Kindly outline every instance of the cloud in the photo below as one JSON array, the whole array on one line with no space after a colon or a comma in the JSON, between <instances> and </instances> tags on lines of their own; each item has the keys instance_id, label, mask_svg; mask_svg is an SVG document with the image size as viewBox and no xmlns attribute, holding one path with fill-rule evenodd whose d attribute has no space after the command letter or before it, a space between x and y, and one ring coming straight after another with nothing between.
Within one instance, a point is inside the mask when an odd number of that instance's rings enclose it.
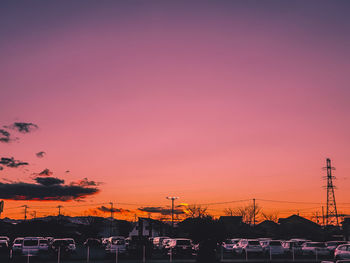
<instances>
[{"instance_id":1,"label":"cloud","mask_svg":"<svg viewBox=\"0 0 350 263\"><path fill-rule=\"evenodd\" d=\"M97 186L102 184L101 182L91 181L90 181L86 178L82 178L84 179L74 182L72 182L71 185L75 185L84 187L91 186Z\"/></svg>"},{"instance_id":2,"label":"cloud","mask_svg":"<svg viewBox=\"0 0 350 263\"><path fill-rule=\"evenodd\" d=\"M28 163L27 162L23 162L18 160L15 160L14 157L9 158L5 157L2 157L0 160L0 164L4 165L4 166L12 168L16 168L21 166L28 165Z\"/></svg>"},{"instance_id":3,"label":"cloud","mask_svg":"<svg viewBox=\"0 0 350 263\"><path fill-rule=\"evenodd\" d=\"M46 154L47 153L43 151L39 151L41 152L36 153L36 156L39 158L43 158Z\"/></svg>"},{"instance_id":4,"label":"cloud","mask_svg":"<svg viewBox=\"0 0 350 263\"><path fill-rule=\"evenodd\" d=\"M0 199L15 200L21 200L44 201L64 201L81 200L87 197L98 193L100 191L97 187L91 188L77 186L58 184L51 185L47 185L31 183L18 182L8 183L0 183Z\"/></svg>"},{"instance_id":5,"label":"cloud","mask_svg":"<svg viewBox=\"0 0 350 263\"><path fill-rule=\"evenodd\" d=\"M171 215L172 211L173 210L169 208L157 207L142 207L137 209L140 211L150 213L159 213L163 215ZM184 214L185 212L183 210L179 209L174 209L174 214Z\"/></svg>"},{"instance_id":6,"label":"cloud","mask_svg":"<svg viewBox=\"0 0 350 263\"><path fill-rule=\"evenodd\" d=\"M121 209L116 208L112 208L112 209L105 206L102 206L97 208L99 211L105 212L107 212L111 213L109 212L123 213L130 212L130 210L119 208Z\"/></svg>"},{"instance_id":7,"label":"cloud","mask_svg":"<svg viewBox=\"0 0 350 263\"><path fill-rule=\"evenodd\" d=\"M52 176L53 174L54 173L47 168L45 169L39 173L34 173L34 175L39 176Z\"/></svg>"},{"instance_id":8,"label":"cloud","mask_svg":"<svg viewBox=\"0 0 350 263\"><path fill-rule=\"evenodd\" d=\"M5 130L1 129L0 130L0 142L7 143L9 143L11 141L10 137L10 133Z\"/></svg>"},{"instance_id":9,"label":"cloud","mask_svg":"<svg viewBox=\"0 0 350 263\"><path fill-rule=\"evenodd\" d=\"M4 126L5 128L9 128L17 131L23 133L29 133L37 129L38 129L38 125L37 125L33 123L19 122L15 122L9 126Z\"/></svg>"},{"instance_id":10,"label":"cloud","mask_svg":"<svg viewBox=\"0 0 350 263\"><path fill-rule=\"evenodd\" d=\"M64 180L54 177L36 177L34 180L38 183L45 186L57 185L64 184Z\"/></svg>"}]
</instances>

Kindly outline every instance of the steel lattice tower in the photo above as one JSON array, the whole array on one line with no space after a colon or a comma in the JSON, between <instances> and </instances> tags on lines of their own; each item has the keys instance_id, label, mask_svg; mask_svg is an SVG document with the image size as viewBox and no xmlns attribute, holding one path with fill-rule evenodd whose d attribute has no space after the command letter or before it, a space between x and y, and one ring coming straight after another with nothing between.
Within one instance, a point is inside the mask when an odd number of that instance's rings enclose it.
<instances>
[{"instance_id":1,"label":"steel lattice tower","mask_svg":"<svg viewBox=\"0 0 350 263\"><path fill-rule=\"evenodd\" d=\"M335 193L334 191L335 187L333 183L334 176L332 176L332 170L335 170L335 168L331 166L331 161L328 157L326 161L328 165L324 168L327 170L327 174L326 178L327 182L327 198L326 219L326 225L339 225L338 218L337 208L336 206Z\"/></svg>"}]
</instances>

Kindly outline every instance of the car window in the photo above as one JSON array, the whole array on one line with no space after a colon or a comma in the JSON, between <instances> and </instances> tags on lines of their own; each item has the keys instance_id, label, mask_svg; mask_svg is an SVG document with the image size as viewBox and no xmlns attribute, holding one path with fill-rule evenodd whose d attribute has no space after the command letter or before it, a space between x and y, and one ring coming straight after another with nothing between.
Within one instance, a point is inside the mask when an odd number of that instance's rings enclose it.
<instances>
[{"instance_id":1,"label":"car window","mask_svg":"<svg viewBox=\"0 0 350 263\"><path fill-rule=\"evenodd\" d=\"M260 245L259 241L249 241L248 244L251 245Z\"/></svg>"},{"instance_id":2,"label":"car window","mask_svg":"<svg viewBox=\"0 0 350 263\"><path fill-rule=\"evenodd\" d=\"M281 242L279 241L270 241L270 246L281 246Z\"/></svg>"},{"instance_id":3,"label":"car window","mask_svg":"<svg viewBox=\"0 0 350 263\"><path fill-rule=\"evenodd\" d=\"M38 246L38 240L24 240L23 245L26 246Z\"/></svg>"}]
</instances>

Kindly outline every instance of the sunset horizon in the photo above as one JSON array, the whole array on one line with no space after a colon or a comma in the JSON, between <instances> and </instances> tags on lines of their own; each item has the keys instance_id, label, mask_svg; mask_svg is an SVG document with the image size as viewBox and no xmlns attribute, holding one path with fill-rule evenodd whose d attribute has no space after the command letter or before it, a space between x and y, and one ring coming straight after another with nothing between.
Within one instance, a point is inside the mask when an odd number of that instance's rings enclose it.
<instances>
[{"instance_id":1,"label":"sunset horizon","mask_svg":"<svg viewBox=\"0 0 350 263\"><path fill-rule=\"evenodd\" d=\"M1 218L24 219L27 205L26 219L59 215L108 217L112 214L115 219L134 221L136 217L147 217L169 221L171 217L171 201L166 197L175 197L176 220L186 218L189 206L200 207L213 218L230 215L229 211L254 204L262 210L256 222L261 222L269 216L284 218L296 214L322 224L327 203L326 158L332 161L337 209L340 219L350 215L349 173L350 125L349 119L350 35L349 2L343 1L267 1L141 1L119 2L75 1L3 1L0 5L1 58L0 155L0 200L5 201Z\"/></svg>"}]
</instances>

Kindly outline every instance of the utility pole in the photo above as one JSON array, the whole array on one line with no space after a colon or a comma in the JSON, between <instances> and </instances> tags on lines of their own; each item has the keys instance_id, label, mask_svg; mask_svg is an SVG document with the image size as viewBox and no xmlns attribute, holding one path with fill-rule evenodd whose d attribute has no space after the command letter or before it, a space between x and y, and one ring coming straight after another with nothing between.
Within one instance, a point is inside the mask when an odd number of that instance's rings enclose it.
<instances>
[{"instance_id":1,"label":"utility pole","mask_svg":"<svg viewBox=\"0 0 350 263\"><path fill-rule=\"evenodd\" d=\"M256 206L255 197L253 200L253 225L255 228L256 218Z\"/></svg>"},{"instance_id":2,"label":"utility pole","mask_svg":"<svg viewBox=\"0 0 350 263\"><path fill-rule=\"evenodd\" d=\"M113 206L113 202L110 202L111 207L110 210L110 217L113 218L113 211L114 213Z\"/></svg>"},{"instance_id":3,"label":"utility pole","mask_svg":"<svg viewBox=\"0 0 350 263\"><path fill-rule=\"evenodd\" d=\"M60 204L58 207L57 205L58 211L58 216L61 216L61 210L62 206Z\"/></svg>"},{"instance_id":4,"label":"utility pole","mask_svg":"<svg viewBox=\"0 0 350 263\"><path fill-rule=\"evenodd\" d=\"M171 216L171 221L172 231L172 235L174 232L174 201L180 197L166 197L166 199L168 199L172 201Z\"/></svg>"},{"instance_id":5,"label":"utility pole","mask_svg":"<svg viewBox=\"0 0 350 263\"><path fill-rule=\"evenodd\" d=\"M322 206L322 225L324 226L325 225L325 221L324 210L324 206Z\"/></svg>"},{"instance_id":6,"label":"utility pole","mask_svg":"<svg viewBox=\"0 0 350 263\"><path fill-rule=\"evenodd\" d=\"M326 178L327 182L327 198L326 219L326 225L336 224L337 226L339 225L338 216L335 198L335 194L334 190L335 186L333 184L333 179L335 179L335 178L332 174L332 170L335 170L335 168L331 166L331 161L328 157L326 161L327 166L324 168L327 170L327 174Z\"/></svg>"},{"instance_id":7,"label":"utility pole","mask_svg":"<svg viewBox=\"0 0 350 263\"><path fill-rule=\"evenodd\" d=\"M26 205L22 206L24 207L24 219L26 222L27 218L27 210L28 206Z\"/></svg>"}]
</instances>

